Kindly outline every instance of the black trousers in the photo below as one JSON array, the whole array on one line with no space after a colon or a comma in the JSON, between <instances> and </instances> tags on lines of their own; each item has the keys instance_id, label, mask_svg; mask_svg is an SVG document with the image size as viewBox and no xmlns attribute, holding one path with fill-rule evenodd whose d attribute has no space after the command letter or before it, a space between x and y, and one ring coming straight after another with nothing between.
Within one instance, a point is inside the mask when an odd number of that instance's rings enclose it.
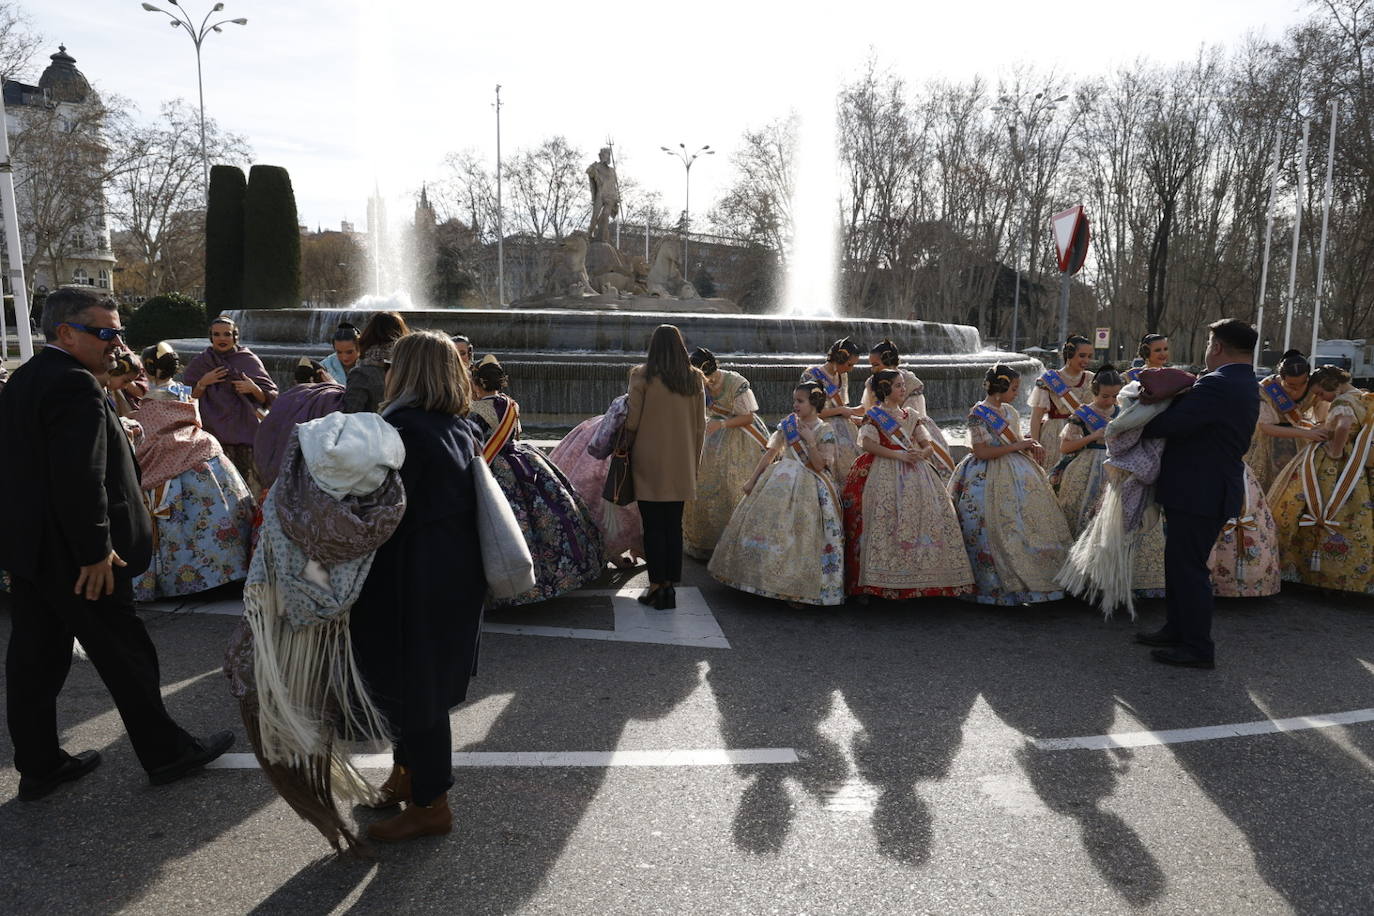
<instances>
[{"instance_id":1,"label":"black trousers","mask_svg":"<svg viewBox=\"0 0 1374 916\"><path fill-rule=\"evenodd\" d=\"M446 715L443 719L426 728L405 732L396 741L393 754L395 763L408 769L411 777L412 800L417 804L427 806L453 786L452 765L452 743L450 721Z\"/></svg>"},{"instance_id":2,"label":"black trousers","mask_svg":"<svg viewBox=\"0 0 1374 916\"><path fill-rule=\"evenodd\" d=\"M638 500L637 504L641 515L643 530L643 539L650 583L680 582L682 577L682 564L683 546L682 523L684 505L683 501L665 502Z\"/></svg>"},{"instance_id":3,"label":"black trousers","mask_svg":"<svg viewBox=\"0 0 1374 916\"><path fill-rule=\"evenodd\" d=\"M194 739L174 722L164 707L160 689L160 672L156 649L134 607L132 582L118 578L113 593L92 602L71 593L72 582L40 585L17 576L12 578L12 630L7 652L6 673L8 727L14 748L15 767L23 775L45 776L64 761L57 730L57 699L70 669L74 639L78 639L113 699L140 762L147 771L169 764L192 746Z\"/></svg>"},{"instance_id":4,"label":"black trousers","mask_svg":"<svg viewBox=\"0 0 1374 916\"><path fill-rule=\"evenodd\" d=\"M1207 561L1226 520L1169 509L1166 518L1165 570L1167 612L1166 631L1180 639L1186 649L1206 659L1214 658L1214 645L1210 635L1214 606L1214 599Z\"/></svg>"}]
</instances>

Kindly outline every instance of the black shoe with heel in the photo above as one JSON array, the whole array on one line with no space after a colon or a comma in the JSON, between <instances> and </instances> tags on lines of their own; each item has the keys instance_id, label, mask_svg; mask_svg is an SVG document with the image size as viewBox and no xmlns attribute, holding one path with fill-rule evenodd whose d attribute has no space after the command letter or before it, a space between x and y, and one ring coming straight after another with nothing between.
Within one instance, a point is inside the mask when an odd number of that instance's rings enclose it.
<instances>
[{"instance_id":1,"label":"black shoe with heel","mask_svg":"<svg viewBox=\"0 0 1374 916\"><path fill-rule=\"evenodd\" d=\"M656 585L651 585L641 593L636 599L639 603L650 606L655 605L657 599L656 597L661 589Z\"/></svg>"},{"instance_id":2,"label":"black shoe with heel","mask_svg":"<svg viewBox=\"0 0 1374 916\"><path fill-rule=\"evenodd\" d=\"M660 610L672 609L676 609L675 590L672 586L667 586L658 590L654 598L653 607Z\"/></svg>"}]
</instances>

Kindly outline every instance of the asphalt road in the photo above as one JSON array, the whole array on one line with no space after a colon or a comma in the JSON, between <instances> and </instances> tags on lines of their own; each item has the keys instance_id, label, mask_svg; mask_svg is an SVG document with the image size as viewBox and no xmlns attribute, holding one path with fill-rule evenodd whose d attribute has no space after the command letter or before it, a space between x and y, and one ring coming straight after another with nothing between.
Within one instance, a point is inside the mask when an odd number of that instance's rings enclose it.
<instances>
[{"instance_id":1,"label":"asphalt road","mask_svg":"<svg viewBox=\"0 0 1374 916\"><path fill-rule=\"evenodd\" d=\"M794 763L679 765L650 755L641 766L463 766L451 795L456 830L449 837L378 849L374 862L342 860L275 795L255 769L214 769L165 788L149 788L90 663L75 664L60 707L66 747L101 749L104 766L39 803L19 803L9 743L0 740L0 906L4 913L854 913L1374 913L1374 722L1102 750L1046 750L1034 740L1205 727L1374 708L1374 603L1290 589L1280 599L1223 601L1216 626L1219 668L1211 673L1152 665L1124 619L1106 622L1074 601L1032 609L990 609L942 600L800 611L714 585L700 565L689 563L688 577L710 608L669 643L636 641L659 631L635 629L606 594L573 597L493 619L507 628L560 627L568 636L489 633L468 703L452 714L456 752L733 750L796 754ZM146 616L161 655L168 708L193 731L235 728L239 752L249 751L220 667L233 616L158 610ZM1142 625L1158 626L1163 608L1148 601ZM0 637L8 638L9 610L0 597ZM692 641L701 623L725 636ZM359 809L352 813L362 825L378 815Z\"/></svg>"}]
</instances>

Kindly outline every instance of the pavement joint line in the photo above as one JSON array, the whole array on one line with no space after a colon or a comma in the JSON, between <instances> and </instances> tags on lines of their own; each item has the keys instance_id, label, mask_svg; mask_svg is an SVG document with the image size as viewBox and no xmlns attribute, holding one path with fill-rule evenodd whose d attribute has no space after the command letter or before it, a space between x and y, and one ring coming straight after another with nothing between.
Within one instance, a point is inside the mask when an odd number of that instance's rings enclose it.
<instances>
[{"instance_id":1,"label":"pavement joint line","mask_svg":"<svg viewBox=\"0 0 1374 916\"><path fill-rule=\"evenodd\" d=\"M787 765L799 763L798 756L794 748L713 749L513 752L453 752L452 760L453 767L564 768L654 767L659 768L759 765ZM207 769L259 769L259 763L253 753L227 753L207 765ZM392 765L392 754L355 754L350 758L358 769L389 769Z\"/></svg>"},{"instance_id":2,"label":"pavement joint line","mask_svg":"<svg viewBox=\"0 0 1374 916\"><path fill-rule=\"evenodd\" d=\"M1349 725L1374 721L1374 707L1343 712L1171 730L1124 732L1112 734L1048 739L1031 739L1035 749L1046 751L1101 750L1175 744L1272 734Z\"/></svg>"}]
</instances>

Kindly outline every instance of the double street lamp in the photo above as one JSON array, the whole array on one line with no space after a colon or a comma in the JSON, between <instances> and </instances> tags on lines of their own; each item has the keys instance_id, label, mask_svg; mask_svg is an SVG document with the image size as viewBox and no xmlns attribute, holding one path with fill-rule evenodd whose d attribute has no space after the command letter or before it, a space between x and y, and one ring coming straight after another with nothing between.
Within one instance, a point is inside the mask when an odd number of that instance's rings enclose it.
<instances>
[{"instance_id":1,"label":"double street lamp","mask_svg":"<svg viewBox=\"0 0 1374 916\"><path fill-rule=\"evenodd\" d=\"M714 155L715 151L711 149L709 145L704 145L696 151L689 154L684 144L679 142L679 149L675 150L665 146L661 147L662 151L680 160L684 165L686 177L685 198L683 221L683 257L682 270L686 281L689 268L688 261L688 245L690 225L690 170L692 165L700 155Z\"/></svg>"},{"instance_id":2,"label":"double street lamp","mask_svg":"<svg viewBox=\"0 0 1374 916\"><path fill-rule=\"evenodd\" d=\"M220 33L224 24L246 25L249 20L243 17L210 22L211 17L225 8L223 2L217 2L198 27L177 0L166 0L177 12L170 12L145 1L141 5L143 10L166 15L172 28L184 28L193 42L196 54L200 123L200 142L202 158L204 187L208 206L208 156L206 148L205 117L201 58L202 44L211 32Z\"/></svg>"}]
</instances>

